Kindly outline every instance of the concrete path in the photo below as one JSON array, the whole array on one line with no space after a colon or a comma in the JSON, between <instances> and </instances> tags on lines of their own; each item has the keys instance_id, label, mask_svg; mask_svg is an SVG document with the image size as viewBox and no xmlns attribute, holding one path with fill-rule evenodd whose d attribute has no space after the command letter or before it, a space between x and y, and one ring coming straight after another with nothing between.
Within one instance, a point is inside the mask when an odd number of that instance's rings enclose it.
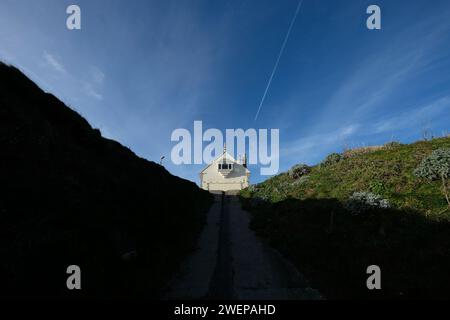
<instances>
[{"instance_id":1,"label":"concrete path","mask_svg":"<svg viewBox=\"0 0 450 320\"><path fill-rule=\"evenodd\" d=\"M276 251L268 246L249 229L250 214L242 210L238 197L230 193L226 195L216 194L214 203L208 215L207 223L200 237L197 250L186 260L176 278L170 283L167 291L163 298L168 299L282 299L321 299L320 293L309 287L306 281L294 266Z\"/></svg>"}]
</instances>

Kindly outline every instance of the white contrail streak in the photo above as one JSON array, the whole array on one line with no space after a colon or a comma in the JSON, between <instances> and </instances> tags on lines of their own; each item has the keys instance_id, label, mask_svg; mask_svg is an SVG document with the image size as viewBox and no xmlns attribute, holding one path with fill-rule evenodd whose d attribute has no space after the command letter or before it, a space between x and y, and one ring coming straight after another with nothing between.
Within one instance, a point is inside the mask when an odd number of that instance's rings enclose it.
<instances>
[{"instance_id":1,"label":"white contrail streak","mask_svg":"<svg viewBox=\"0 0 450 320\"><path fill-rule=\"evenodd\" d=\"M273 78L278 66L280 59L282 55L290 34L296 19L301 7L303 0L300 0L298 4L293 18L291 22L287 33L285 37L280 50L275 64L267 84L264 93L260 102L258 110L255 116L255 121L256 121L260 112L262 106L264 102L266 96L271 84Z\"/></svg>"}]
</instances>

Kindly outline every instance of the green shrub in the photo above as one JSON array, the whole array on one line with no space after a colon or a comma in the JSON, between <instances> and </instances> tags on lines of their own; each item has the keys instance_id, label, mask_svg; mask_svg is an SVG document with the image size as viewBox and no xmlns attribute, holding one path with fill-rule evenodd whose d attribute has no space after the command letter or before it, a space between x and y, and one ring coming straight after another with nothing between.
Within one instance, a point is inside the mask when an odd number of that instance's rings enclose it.
<instances>
[{"instance_id":1,"label":"green shrub","mask_svg":"<svg viewBox=\"0 0 450 320\"><path fill-rule=\"evenodd\" d=\"M450 179L450 148L442 148L433 151L429 156L423 159L419 166L415 169L414 174L418 177L426 178L431 181L441 179Z\"/></svg>"},{"instance_id":2,"label":"green shrub","mask_svg":"<svg viewBox=\"0 0 450 320\"><path fill-rule=\"evenodd\" d=\"M295 180L291 185L296 186L294 185L299 185L306 184L309 180L310 177L307 175L305 175L301 177L300 178Z\"/></svg>"},{"instance_id":3,"label":"green shrub","mask_svg":"<svg viewBox=\"0 0 450 320\"><path fill-rule=\"evenodd\" d=\"M384 194L386 190L386 189L383 183L379 181L371 181L369 185L370 191L376 194Z\"/></svg>"},{"instance_id":4,"label":"green shrub","mask_svg":"<svg viewBox=\"0 0 450 320\"><path fill-rule=\"evenodd\" d=\"M379 195L369 192L354 192L345 203L345 206L347 210L356 215L365 212L370 211L376 209L388 209L390 206L388 199L384 199Z\"/></svg>"},{"instance_id":5,"label":"green shrub","mask_svg":"<svg viewBox=\"0 0 450 320\"><path fill-rule=\"evenodd\" d=\"M450 201L448 181L450 178L450 148L439 148L441 149L434 150L428 157L424 158L417 168L414 170L414 174L418 177L424 178L430 181L440 180L442 184L442 192L445 197L449 207L450 207Z\"/></svg>"},{"instance_id":6,"label":"green shrub","mask_svg":"<svg viewBox=\"0 0 450 320\"><path fill-rule=\"evenodd\" d=\"M294 165L288 172L289 177L294 178L292 179L297 179L310 173L311 172L311 168L308 165L304 164L296 164L298 165Z\"/></svg>"},{"instance_id":7,"label":"green shrub","mask_svg":"<svg viewBox=\"0 0 450 320\"><path fill-rule=\"evenodd\" d=\"M327 166L335 164L339 162L343 159L342 155L338 153L330 153L321 164L321 166Z\"/></svg>"}]
</instances>

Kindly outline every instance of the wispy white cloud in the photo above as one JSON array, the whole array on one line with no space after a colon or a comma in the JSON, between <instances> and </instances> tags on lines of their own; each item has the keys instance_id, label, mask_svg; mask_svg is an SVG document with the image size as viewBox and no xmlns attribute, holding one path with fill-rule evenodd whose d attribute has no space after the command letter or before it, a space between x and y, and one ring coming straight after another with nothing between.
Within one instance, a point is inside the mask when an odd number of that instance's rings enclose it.
<instances>
[{"instance_id":1,"label":"wispy white cloud","mask_svg":"<svg viewBox=\"0 0 450 320\"><path fill-rule=\"evenodd\" d=\"M351 124L344 126L337 129L303 137L289 143L287 143L285 147L281 149L280 153L282 158L286 158L282 160L287 160L287 158L293 157L314 158L312 157L305 157L306 153L310 154L312 150L313 151L319 149L325 149L342 145L346 140L358 132L360 125L358 124Z\"/></svg>"},{"instance_id":2,"label":"wispy white cloud","mask_svg":"<svg viewBox=\"0 0 450 320\"><path fill-rule=\"evenodd\" d=\"M102 85L104 81L105 77L105 74L97 67L92 67L91 73L92 75L93 81L97 84Z\"/></svg>"},{"instance_id":3,"label":"wispy white cloud","mask_svg":"<svg viewBox=\"0 0 450 320\"><path fill-rule=\"evenodd\" d=\"M444 111L450 111L450 96L445 96L423 106L420 106L389 118L378 121L373 127L373 133L377 134L387 132L393 132L409 128L422 126L426 122L432 121L441 116Z\"/></svg>"},{"instance_id":4,"label":"wispy white cloud","mask_svg":"<svg viewBox=\"0 0 450 320\"><path fill-rule=\"evenodd\" d=\"M66 69L65 68L62 63L61 63L51 54L45 51L43 54L44 59L47 64L48 65L50 66L56 71L63 74L67 73Z\"/></svg>"},{"instance_id":5,"label":"wispy white cloud","mask_svg":"<svg viewBox=\"0 0 450 320\"><path fill-rule=\"evenodd\" d=\"M319 131L332 125L339 121L365 123L373 123L373 115L380 109L386 110L386 103L399 97L402 92L407 92L410 84L416 84L415 79L422 73L433 65L441 55L439 48L447 37L449 29L448 23L440 27L439 21L445 21L441 15L428 18L420 21L412 27L403 29L394 34L391 42L377 48L376 52L369 52L360 60L354 63L330 95L327 101L321 108L321 114L316 120L314 131ZM423 30L431 30L430 25L434 26L430 33Z\"/></svg>"},{"instance_id":6,"label":"wispy white cloud","mask_svg":"<svg viewBox=\"0 0 450 320\"><path fill-rule=\"evenodd\" d=\"M382 135L387 133L394 134L404 130L411 130L413 127L419 130L425 125L432 124L447 118L450 114L450 94L425 104L417 106L408 110L380 120L376 121L372 124L368 123L362 124L357 123L346 125L334 130L330 130L302 137L287 143L281 150L280 156L284 163L291 164L301 162L306 162L313 163L319 160L323 155L332 151L342 151L343 147L348 147L348 141L352 139L365 138ZM358 146L367 145L359 143Z\"/></svg>"},{"instance_id":7,"label":"wispy white cloud","mask_svg":"<svg viewBox=\"0 0 450 320\"><path fill-rule=\"evenodd\" d=\"M103 100L103 95L101 92L101 87L103 86L105 75L99 67L93 66L87 69L86 74L88 79L79 79L75 77L68 72L66 68L58 59L55 55L45 51L43 52L44 64L47 66L49 66L58 73L65 76L67 80L73 83L78 87L79 87L84 94L99 101Z\"/></svg>"},{"instance_id":8,"label":"wispy white cloud","mask_svg":"<svg viewBox=\"0 0 450 320\"><path fill-rule=\"evenodd\" d=\"M103 100L103 94L101 93L105 77L105 75L101 69L93 65L88 73L88 78L84 80L81 80L81 87L83 92L90 97L100 101Z\"/></svg>"},{"instance_id":9,"label":"wispy white cloud","mask_svg":"<svg viewBox=\"0 0 450 320\"><path fill-rule=\"evenodd\" d=\"M346 126L340 129L339 130L339 134L338 136L342 138L345 138L353 134L357 131L360 126L359 124L353 124Z\"/></svg>"},{"instance_id":10,"label":"wispy white cloud","mask_svg":"<svg viewBox=\"0 0 450 320\"><path fill-rule=\"evenodd\" d=\"M289 141L285 141L280 153L283 164L291 164L302 162L314 163L330 152L342 150L349 140L354 140L357 145L363 140L378 141L389 134L422 126L425 121L433 124L443 117L445 112L450 113L450 96L444 96L426 104L407 108L408 104L398 105L390 111L386 106L387 102L400 100L401 94L407 92L411 83L416 84L416 77L434 65L438 60L440 56L439 48L448 33L449 27L433 28L433 32L424 32L421 28L426 24L434 25L441 17L432 17L398 33L390 44L377 48L376 53L370 53L364 58L354 64L330 94L324 105L320 107L320 114L314 118L315 123L303 130L309 132L300 138L292 137ZM385 110L385 118L379 118L379 110ZM285 117L286 122L293 121ZM337 123L341 123L340 127L336 127Z\"/></svg>"},{"instance_id":11,"label":"wispy white cloud","mask_svg":"<svg viewBox=\"0 0 450 320\"><path fill-rule=\"evenodd\" d=\"M89 96L94 98L98 100L103 100L103 95L94 89L94 87L92 83L88 82L83 82L82 86L83 90L83 92Z\"/></svg>"}]
</instances>

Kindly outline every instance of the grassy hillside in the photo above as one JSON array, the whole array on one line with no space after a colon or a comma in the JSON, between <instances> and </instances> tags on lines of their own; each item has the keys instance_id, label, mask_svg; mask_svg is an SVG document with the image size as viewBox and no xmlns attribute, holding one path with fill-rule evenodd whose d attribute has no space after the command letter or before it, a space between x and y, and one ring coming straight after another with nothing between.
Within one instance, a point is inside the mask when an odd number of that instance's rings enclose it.
<instances>
[{"instance_id":1,"label":"grassy hillside","mask_svg":"<svg viewBox=\"0 0 450 320\"><path fill-rule=\"evenodd\" d=\"M331 298L365 297L369 298L434 297L450 297L450 214L439 181L428 182L414 176L413 171L426 156L436 149L450 147L450 138L442 138L406 145L391 143L384 147L346 152L341 161L327 165L318 165L311 168L309 173L295 178L287 173L283 173L264 182L241 191L242 204L253 213L252 227L290 258L325 295ZM375 209L356 215L350 213L346 204L352 193L362 191L371 192L389 201L390 209ZM366 267L372 264L380 265L382 273L382 291L369 291L366 287Z\"/></svg>"},{"instance_id":2,"label":"grassy hillside","mask_svg":"<svg viewBox=\"0 0 450 320\"><path fill-rule=\"evenodd\" d=\"M172 175L159 165L141 158L119 143L102 137L99 130L93 129L87 121L52 95L44 92L16 69L0 63L0 178L2 189L0 196L0 296L17 297L54 297L156 297L183 257L192 249L205 217L205 213L212 200L208 193L199 189L195 184ZM66 267L72 264L80 265L82 273L82 291L68 291L66 287Z\"/></svg>"}]
</instances>

